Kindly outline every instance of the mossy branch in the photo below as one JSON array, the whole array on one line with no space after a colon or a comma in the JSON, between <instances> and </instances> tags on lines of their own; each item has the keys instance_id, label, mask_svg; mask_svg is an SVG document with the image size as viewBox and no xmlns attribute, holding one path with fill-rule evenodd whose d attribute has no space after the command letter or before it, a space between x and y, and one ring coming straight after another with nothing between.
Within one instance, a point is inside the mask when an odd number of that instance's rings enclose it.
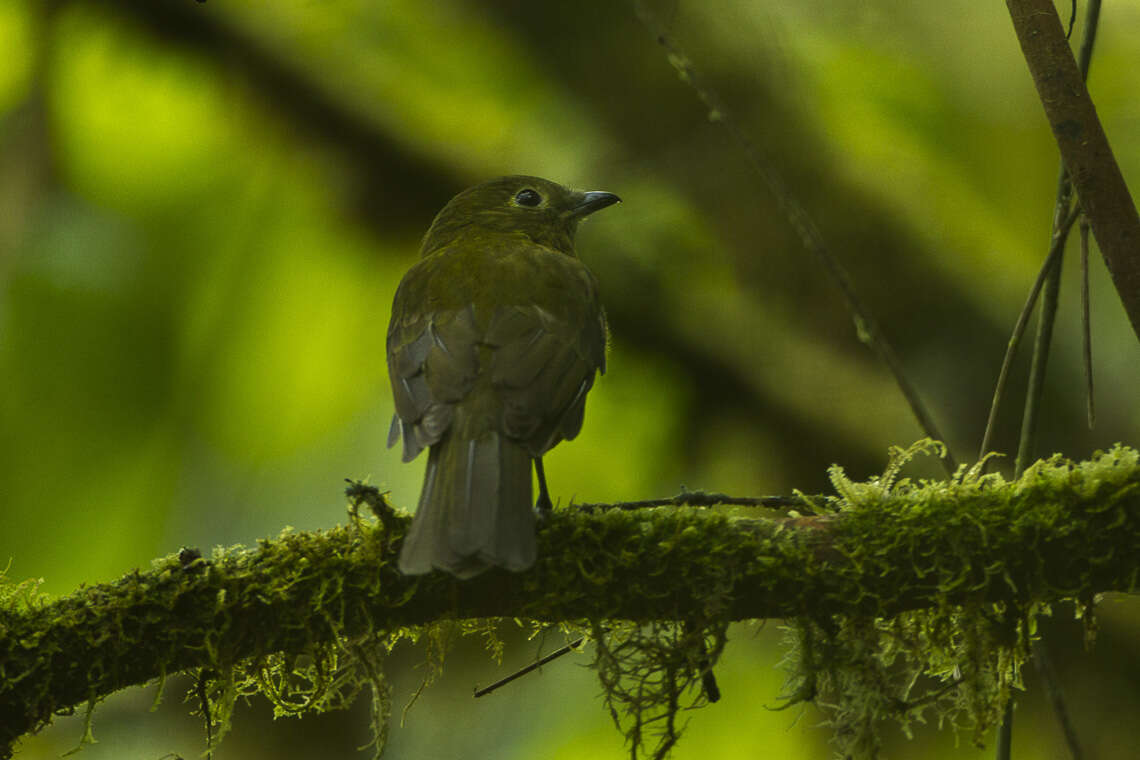
<instances>
[{"instance_id":1,"label":"mossy branch","mask_svg":"<svg viewBox=\"0 0 1140 760\"><path fill-rule=\"evenodd\" d=\"M1017 482L962 469L951 481L895 483L895 471L866 483L852 483L836 467L831 475L843 505L834 515L812 517L742 518L700 508L556 512L540 533L540 560L530 572L514 574L494 570L466 583L439 573L413 579L399 574L394 561L407 519L386 510L381 495L366 486L349 489L357 505L372 502L382 521L353 520L347 526L311 533L287 532L254 548L219 549L207 560L188 552L156 561L152 568L48 602L7 583L0 588L0 757L10 752L15 739L48 723L54 713L190 667L226 668L245 658L308 651L314 644L453 618L514 617L547 621L624 619L644 622L720 615L724 621L768 617L886 617L910 609L1005 601L1020 605L1071 598L1087 601L1100 591L1135 589L1140 578L1140 454L1119 446L1079 464L1057 457L1036 463Z\"/></svg>"}]
</instances>

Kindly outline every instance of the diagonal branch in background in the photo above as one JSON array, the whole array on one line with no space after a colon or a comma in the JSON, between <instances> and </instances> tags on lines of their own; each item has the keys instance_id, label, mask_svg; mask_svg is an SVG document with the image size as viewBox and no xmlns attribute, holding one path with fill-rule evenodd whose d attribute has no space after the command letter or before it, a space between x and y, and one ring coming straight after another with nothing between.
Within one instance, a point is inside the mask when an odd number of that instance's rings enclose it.
<instances>
[{"instance_id":1,"label":"diagonal branch in background","mask_svg":"<svg viewBox=\"0 0 1140 760\"><path fill-rule=\"evenodd\" d=\"M1006 0L1013 25L1070 178L1077 191L1081 205L1087 216L1114 284L1136 334L1140 339L1140 218L1102 127L1051 0Z\"/></svg>"},{"instance_id":2,"label":"diagonal branch in background","mask_svg":"<svg viewBox=\"0 0 1140 760\"><path fill-rule=\"evenodd\" d=\"M780 211L799 237L804 248L814 256L840 291L855 324L859 340L869 347L886 366L925 435L940 442L945 440L914 386L905 374L897 355L868 308L859 296L846 270L827 244L811 216L789 190L766 157L731 116L719 95L702 81L694 65L668 33L644 0L634 0L635 12L664 50L683 81L690 85L708 109L710 120L722 125L741 149L750 166L773 197ZM952 475L957 467L954 458L948 448L940 460L948 475Z\"/></svg>"},{"instance_id":3,"label":"diagonal branch in background","mask_svg":"<svg viewBox=\"0 0 1140 760\"><path fill-rule=\"evenodd\" d=\"M266 107L325 146L350 157L358 184L353 198L361 217L375 222L381 220L391 228L409 218L430 217L441 204L440 189L463 183L428 156L418 155L409 145L400 143L348 98L338 96L311 71L273 51L268 44L227 17L224 7L169 0L97 0L84 6L97 6L134 24L168 46L185 49L241 75Z\"/></svg>"},{"instance_id":4,"label":"diagonal branch in background","mask_svg":"<svg viewBox=\"0 0 1140 760\"><path fill-rule=\"evenodd\" d=\"M375 634L447 619L510 617L552 622L589 620L682 621L716 603L725 621L769 617L886 617L912 609L1003 603L1019 605L1076 598L1085 602L1103 590L1134 590L1140 577L1140 452L1119 447L1080 464L1057 457L1036 464L1018 481L1006 482L998 474L960 482L899 485L892 491L876 483L852 483L832 473L846 506L835 516L742 520L704 509L610 510L593 514L557 510L539 534L540 560L526 573L492 571L466 582L441 573L415 577L401 576L394 564L407 517L380 513L387 528L358 523L326 531L285 534L251 549L219 550L212 559L170 557L112 583L90 586L55 601L21 600L9 582L0 592L0 758L20 736L44 726L56 712L189 668L231 666L242 659L282 652L303 654L316 643ZM354 485L353 498L367 503L376 490Z\"/></svg>"}]
</instances>

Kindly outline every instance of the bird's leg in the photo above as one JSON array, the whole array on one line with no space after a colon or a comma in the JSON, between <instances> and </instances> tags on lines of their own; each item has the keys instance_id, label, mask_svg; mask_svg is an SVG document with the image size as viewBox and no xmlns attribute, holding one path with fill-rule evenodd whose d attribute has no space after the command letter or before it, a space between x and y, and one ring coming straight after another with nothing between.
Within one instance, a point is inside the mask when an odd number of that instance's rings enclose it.
<instances>
[{"instance_id":1,"label":"bird's leg","mask_svg":"<svg viewBox=\"0 0 1140 760\"><path fill-rule=\"evenodd\" d=\"M548 518L553 509L553 505L549 495L542 458L540 457L534 457L534 465L539 485L539 492L535 507L539 520L544 521Z\"/></svg>"}]
</instances>

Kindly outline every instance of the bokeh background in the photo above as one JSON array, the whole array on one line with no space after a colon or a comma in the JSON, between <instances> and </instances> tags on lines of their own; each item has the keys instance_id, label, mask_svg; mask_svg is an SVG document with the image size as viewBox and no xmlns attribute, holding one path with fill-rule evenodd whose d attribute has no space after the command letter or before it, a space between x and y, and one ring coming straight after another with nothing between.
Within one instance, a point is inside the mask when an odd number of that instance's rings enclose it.
<instances>
[{"instance_id":1,"label":"bokeh background","mask_svg":"<svg viewBox=\"0 0 1140 760\"><path fill-rule=\"evenodd\" d=\"M921 436L891 379L861 343L834 286L802 248L727 132L710 117L626 1L562 3L383 0L88 0L0 0L0 534L0 562L12 579L39 578L52 595L112 578L181 547L249 544L284 528L317 529L344 521L343 478L371 478L403 506L414 505L424 463L404 465L383 445L392 409L382 349L391 297L435 211L461 188L498 174L529 173L620 194L625 202L590 219L578 236L581 256L600 276L613 334L608 373L591 393L583 435L547 458L552 488L562 502L666 497L686 486L750 495L824 490L830 463L862 478L882 469L887 448ZM959 459L975 457L1005 341L1047 246L1058 157L1002 3L707 0L650 5L821 228L890 339ZM389 758L624 758L585 654L568 658L481 701L469 692L561 643L508 631L506 663L497 667L475 642L458 641L443 676L392 731ZM1095 252L1092 264L1094 356L1099 414L1096 429L1086 430L1080 374L1075 255L1069 252L1039 450L1081 457L1117 441L1140 444L1140 349ZM734 627L719 673L725 701L694 714L675 758L825 758L830 750L813 708L773 712L781 692L779 621ZM1081 628L1063 608L1047 627L1072 713L1092 757L1133 758L1140 696L1140 604L1117 596L1100 605L1098 645L1085 652ZM1140 188L1140 2L1107 2L1089 84L1126 179ZM204 734L174 681L155 710L155 686L128 690L100 706L86 758L198 757ZM219 758L356 758L369 733L363 702L347 713L273 722L264 701L241 708ZM1032 671L1014 729L1016 758L1067 757ZM971 758L991 755L932 727L908 742L891 728L890 757ZM55 758L79 742L83 721L74 716L25 742L20 758ZM399 709L421 680L423 652L406 647L389 662ZM1016 388L1002 417L996 447L1013 449L1023 391Z\"/></svg>"}]
</instances>

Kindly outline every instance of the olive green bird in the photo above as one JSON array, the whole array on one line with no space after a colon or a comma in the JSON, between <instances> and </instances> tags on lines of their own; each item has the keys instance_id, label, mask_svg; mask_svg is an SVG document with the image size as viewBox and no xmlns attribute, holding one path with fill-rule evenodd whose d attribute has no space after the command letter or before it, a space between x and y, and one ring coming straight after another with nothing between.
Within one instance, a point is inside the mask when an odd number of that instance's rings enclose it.
<instances>
[{"instance_id":1,"label":"olive green bird","mask_svg":"<svg viewBox=\"0 0 1140 760\"><path fill-rule=\"evenodd\" d=\"M517 572L532 567L536 557L536 517L532 505L532 461L539 483L538 512L552 509L541 457L560 441L573 439L582 427L586 397L598 372L604 372L607 330L596 278L574 253L574 235L579 222L590 213L620 201L613 193L576 191L534 176L508 176L483 183L458 194L440 211L423 239L420 260L407 272L396 292L387 338L387 360L396 409L387 445L392 446L403 435L405 463L429 446L425 478L416 513L398 560L404 574L424 574L436 568L467 579L495 565Z\"/></svg>"}]
</instances>

